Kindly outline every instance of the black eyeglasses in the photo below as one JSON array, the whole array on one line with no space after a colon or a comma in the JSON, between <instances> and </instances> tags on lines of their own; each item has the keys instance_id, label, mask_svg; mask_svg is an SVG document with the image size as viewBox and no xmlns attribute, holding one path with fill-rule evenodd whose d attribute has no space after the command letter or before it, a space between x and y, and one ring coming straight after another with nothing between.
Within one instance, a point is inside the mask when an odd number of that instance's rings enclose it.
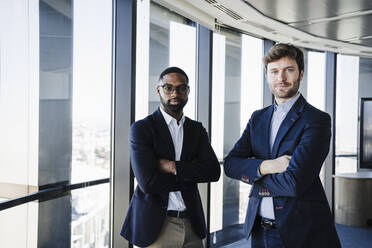
<instances>
[{"instance_id":1,"label":"black eyeglasses","mask_svg":"<svg viewBox=\"0 0 372 248\"><path fill-rule=\"evenodd\" d=\"M189 86L185 84L180 85L176 87L173 86L169 84L165 84L163 85L159 85L159 87L162 87L164 89L165 93L170 94L172 94L174 91L175 90L180 94L186 94L188 92L189 88Z\"/></svg>"}]
</instances>

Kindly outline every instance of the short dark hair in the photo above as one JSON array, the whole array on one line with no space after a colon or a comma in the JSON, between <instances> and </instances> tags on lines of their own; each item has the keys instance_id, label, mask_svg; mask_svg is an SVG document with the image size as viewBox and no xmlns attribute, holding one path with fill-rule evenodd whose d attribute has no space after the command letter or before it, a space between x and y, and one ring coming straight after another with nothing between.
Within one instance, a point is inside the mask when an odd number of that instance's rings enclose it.
<instances>
[{"instance_id":1,"label":"short dark hair","mask_svg":"<svg viewBox=\"0 0 372 248\"><path fill-rule=\"evenodd\" d=\"M303 53L301 49L291 44L279 43L273 46L266 55L263 60L264 60L265 70L267 70L267 65L271 62L278 60L284 57L288 57L293 59L296 60L300 72L305 69L304 68L304 57Z\"/></svg>"},{"instance_id":2,"label":"short dark hair","mask_svg":"<svg viewBox=\"0 0 372 248\"><path fill-rule=\"evenodd\" d=\"M163 71L160 75L159 78L159 82L163 80L164 76L171 73L177 73L182 75L185 76L187 85L189 83L189 79L187 75L183 70L178 67L169 67L164 70Z\"/></svg>"}]
</instances>

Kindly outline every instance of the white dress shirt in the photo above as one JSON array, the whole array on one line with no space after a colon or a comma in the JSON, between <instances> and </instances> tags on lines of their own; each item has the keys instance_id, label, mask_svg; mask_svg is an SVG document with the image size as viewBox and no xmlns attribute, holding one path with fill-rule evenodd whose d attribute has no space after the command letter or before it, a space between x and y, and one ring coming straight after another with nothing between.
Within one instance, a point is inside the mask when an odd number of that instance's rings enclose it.
<instances>
[{"instance_id":1,"label":"white dress shirt","mask_svg":"<svg viewBox=\"0 0 372 248\"><path fill-rule=\"evenodd\" d=\"M160 107L161 112L164 118L170 132L172 139L174 147L175 153L175 157L174 161L179 161L181 156L183 141L183 125L185 120L185 116L183 115L181 119L177 125L177 120L170 115L168 114ZM171 210L182 211L186 210L186 207L180 191L177 191L173 192L169 192L168 208L166 209Z\"/></svg>"},{"instance_id":2,"label":"white dress shirt","mask_svg":"<svg viewBox=\"0 0 372 248\"><path fill-rule=\"evenodd\" d=\"M273 151L272 150L276 136L281 124L292 107L299 97L300 95L298 92L297 96L284 103L277 105L275 102L274 107L274 112L272 116L271 122L270 139L270 151ZM263 197L260 207L260 215L263 217L270 219L275 219L273 204L273 198L271 197Z\"/></svg>"}]
</instances>

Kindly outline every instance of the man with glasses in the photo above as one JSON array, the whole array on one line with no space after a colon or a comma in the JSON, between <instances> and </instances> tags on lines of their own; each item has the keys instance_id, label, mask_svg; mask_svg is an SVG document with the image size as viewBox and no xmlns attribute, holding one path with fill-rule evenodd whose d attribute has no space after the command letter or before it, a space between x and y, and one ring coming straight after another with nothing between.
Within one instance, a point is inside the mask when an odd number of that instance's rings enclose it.
<instances>
[{"instance_id":1,"label":"man with glasses","mask_svg":"<svg viewBox=\"0 0 372 248\"><path fill-rule=\"evenodd\" d=\"M331 132L331 120L328 114L317 109L309 104L299 92L299 86L304 74L304 62L302 50L290 44L278 44L273 46L264 58L266 77L271 91L275 98L275 104L253 113L241 137L225 159L224 168L226 175L252 185L246 217L245 228L247 239L251 234L252 240L252 247L271 247L304 248L308 247L321 248L341 247L336 231L331 213L319 175L323 163L329 151Z\"/></svg>"},{"instance_id":2,"label":"man with glasses","mask_svg":"<svg viewBox=\"0 0 372 248\"><path fill-rule=\"evenodd\" d=\"M220 166L215 154L209 142L207 134L201 123L190 119L183 115L183 109L187 102L189 92L188 77L184 71L177 67L169 67L160 74L157 92L160 98L160 108L144 119L136 122L132 125L130 135L130 149L131 163L138 185L133 195L121 233L122 236L135 245L142 247L185 247L196 248L203 247L202 240L206 235L206 225L201 200L198 190L197 183L203 183L217 181L220 176Z\"/></svg>"}]
</instances>

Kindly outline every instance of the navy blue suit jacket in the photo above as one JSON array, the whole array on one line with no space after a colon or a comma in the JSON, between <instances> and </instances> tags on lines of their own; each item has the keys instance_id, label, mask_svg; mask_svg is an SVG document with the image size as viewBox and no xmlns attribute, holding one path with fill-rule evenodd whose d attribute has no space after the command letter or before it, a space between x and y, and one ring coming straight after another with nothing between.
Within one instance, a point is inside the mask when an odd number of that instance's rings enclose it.
<instances>
[{"instance_id":1,"label":"navy blue suit jacket","mask_svg":"<svg viewBox=\"0 0 372 248\"><path fill-rule=\"evenodd\" d=\"M253 113L241 137L225 159L224 168L226 175L252 185L245 223L245 230L248 238L250 234L263 197L273 197L274 213L281 237L286 247L328 247L341 247L335 228L334 223L322 184L319 177L320 170L329 150L331 134L331 120L328 114L319 110L308 104L301 95L283 121L278 131L272 150L269 143L271 118L274 110L274 105L264 108ZM286 172L260 176L257 169L263 160L276 158L283 155L288 155L292 156Z\"/></svg>"},{"instance_id":2,"label":"navy blue suit jacket","mask_svg":"<svg viewBox=\"0 0 372 248\"><path fill-rule=\"evenodd\" d=\"M209 142L207 134L201 123L192 120L186 117L184 124L184 133L183 144L180 161L176 161L176 167L177 175L166 173L162 173L159 169L158 160L162 158L174 161L175 157L174 145L167 125L159 109L151 115L142 120L136 122L132 125L130 133L130 147L131 165L138 184L133 196L122 228L121 235L132 243L138 246L148 246L156 240L161 230L166 214L168 203L169 192L174 191L181 191L193 229L200 238L206 237L206 225L201 201L197 185L197 183L204 183L218 180L220 176L220 166L215 154Z\"/></svg>"}]
</instances>

